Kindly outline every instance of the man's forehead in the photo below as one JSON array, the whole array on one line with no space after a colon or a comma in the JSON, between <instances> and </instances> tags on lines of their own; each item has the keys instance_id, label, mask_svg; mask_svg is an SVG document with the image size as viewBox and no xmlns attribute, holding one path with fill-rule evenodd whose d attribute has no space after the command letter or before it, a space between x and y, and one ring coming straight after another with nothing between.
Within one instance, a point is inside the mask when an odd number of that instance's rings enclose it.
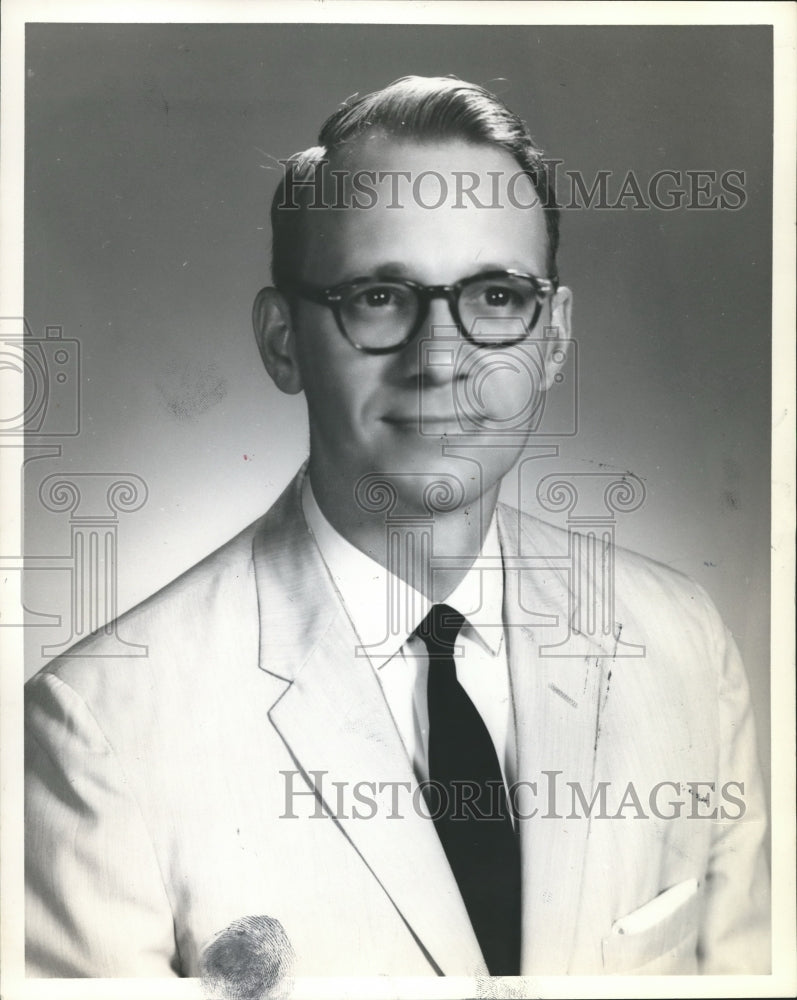
<instances>
[{"instance_id":1,"label":"man's forehead","mask_svg":"<svg viewBox=\"0 0 797 1000\"><path fill-rule=\"evenodd\" d=\"M443 139L425 139L392 135L373 130L329 154L327 171L336 179L338 184L362 182L365 174L373 175L373 185L389 194L398 189L417 187L429 181L427 201L433 201L431 181L438 175L447 181L453 199L458 189L468 189L471 175L475 175L505 191L510 187L527 196L524 201L529 202L533 184L512 154L500 145L457 138Z\"/></svg>"},{"instance_id":2,"label":"man's forehead","mask_svg":"<svg viewBox=\"0 0 797 1000\"><path fill-rule=\"evenodd\" d=\"M344 152L330 156L324 187L324 209L310 208L305 213L304 279L309 280L345 280L390 262L403 263L406 270L428 274L432 268L440 281L454 280L483 260L545 274L547 239L543 209L530 178L507 150L497 146L459 141L416 141L375 134L361 138ZM443 278L443 261L451 265Z\"/></svg>"}]
</instances>

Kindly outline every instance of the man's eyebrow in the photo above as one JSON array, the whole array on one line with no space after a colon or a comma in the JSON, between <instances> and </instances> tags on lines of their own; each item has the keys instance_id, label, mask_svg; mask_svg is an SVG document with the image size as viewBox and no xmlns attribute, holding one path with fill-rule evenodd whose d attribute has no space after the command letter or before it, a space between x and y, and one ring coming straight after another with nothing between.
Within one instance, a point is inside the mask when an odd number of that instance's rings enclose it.
<instances>
[{"instance_id":1,"label":"man's eyebrow","mask_svg":"<svg viewBox=\"0 0 797 1000\"><path fill-rule=\"evenodd\" d=\"M406 278L410 278L410 268L404 263L400 261L394 261L392 262L383 262L369 272L369 276L382 279L391 277Z\"/></svg>"},{"instance_id":2,"label":"man's eyebrow","mask_svg":"<svg viewBox=\"0 0 797 1000\"><path fill-rule=\"evenodd\" d=\"M411 269L405 264L397 260L396 262L385 262L378 265L362 269L350 268L344 271L342 275L338 276L332 284L336 286L362 280L388 280L392 279L399 280L404 279L411 280Z\"/></svg>"},{"instance_id":3,"label":"man's eyebrow","mask_svg":"<svg viewBox=\"0 0 797 1000\"><path fill-rule=\"evenodd\" d=\"M509 261L497 262L479 262L478 267L475 266L471 274L477 275L493 271L516 271L524 273L536 274L536 269L530 266L528 262L514 258Z\"/></svg>"},{"instance_id":4,"label":"man's eyebrow","mask_svg":"<svg viewBox=\"0 0 797 1000\"><path fill-rule=\"evenodd\" d=\"M342 283L363 278L380 280L401 279L423 281L417 275L416 269L408 267L404 262L398 261L382 263L365 271L353 273L337 283ZM510 261L496 262L482 262L474 263L473 268L460 276L457 280L490 272L514 270L524 273L537 273L525 262L514 258Z\"/></svg>"}]
</instances>

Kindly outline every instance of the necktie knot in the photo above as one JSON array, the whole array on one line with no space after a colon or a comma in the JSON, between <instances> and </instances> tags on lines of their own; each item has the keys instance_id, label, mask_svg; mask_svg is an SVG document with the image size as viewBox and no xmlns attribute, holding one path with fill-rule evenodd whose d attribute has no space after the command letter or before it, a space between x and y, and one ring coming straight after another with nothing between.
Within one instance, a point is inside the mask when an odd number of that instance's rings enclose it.
<instances>
[{"instance_id":1,"label":"necktie knot","mask_svg":"<svg viewBox=\"0 0 797 1000\"><path fill-rule=\"evenodd\" d=\"M453 656L454 647L460 631L465 622L464 616L447 604L435 604L418 627L417 634L425 643L430 658L449 657Z\"/></svg>"}]
</instances>

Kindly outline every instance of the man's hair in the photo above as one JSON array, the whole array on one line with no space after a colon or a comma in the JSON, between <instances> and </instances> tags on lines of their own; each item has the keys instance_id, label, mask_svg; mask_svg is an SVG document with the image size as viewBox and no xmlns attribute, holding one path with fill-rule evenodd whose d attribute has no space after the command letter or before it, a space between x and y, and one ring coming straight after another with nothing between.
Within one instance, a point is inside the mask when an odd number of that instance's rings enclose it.
<instances>
[{"instance_id":1,"label":"man's hair","mask_svg":"<svg viewBox=\"0 0 797 1000\"><path fill-rule=\"evenodd\" d=\"M509 152L532 183L545 214L548 276L556 275L556 257L559 241L559 217L550 168L532 138L527 125L496 96L480 86L451 77L432 77L406 76L380 90L345 103L324 122L316 145L285 160L285 172L272 201L272 281L279 290L288 291L300 272L307 204L316 196L312 189L318 170L324 168L334 154L343 152L365 134L376 132L420 142L455 140L499 147Z\"/></svg>"}]
</instances>

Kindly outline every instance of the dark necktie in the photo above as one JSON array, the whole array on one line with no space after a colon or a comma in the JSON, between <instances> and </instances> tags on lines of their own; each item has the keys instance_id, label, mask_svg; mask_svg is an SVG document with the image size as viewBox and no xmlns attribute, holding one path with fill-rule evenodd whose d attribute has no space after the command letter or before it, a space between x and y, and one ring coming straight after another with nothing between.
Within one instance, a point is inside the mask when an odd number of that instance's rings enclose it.
<instances>
[{"instance_id":1,"label":"dark necktie","mask_svg":"<svg viewBox=\"0 0 797 1000\"><path fill-rule=\"evenodd\" d=\"M453 653L456 639L465 619L448 605L435 604L416 632L428 649L429 777L431 785L428 800L435 826L453 872L491 975L518 975L521 927L519 842L513 828L500 766L492 740L478 711L458 681Z\"/></svg>"}]
</instances>

